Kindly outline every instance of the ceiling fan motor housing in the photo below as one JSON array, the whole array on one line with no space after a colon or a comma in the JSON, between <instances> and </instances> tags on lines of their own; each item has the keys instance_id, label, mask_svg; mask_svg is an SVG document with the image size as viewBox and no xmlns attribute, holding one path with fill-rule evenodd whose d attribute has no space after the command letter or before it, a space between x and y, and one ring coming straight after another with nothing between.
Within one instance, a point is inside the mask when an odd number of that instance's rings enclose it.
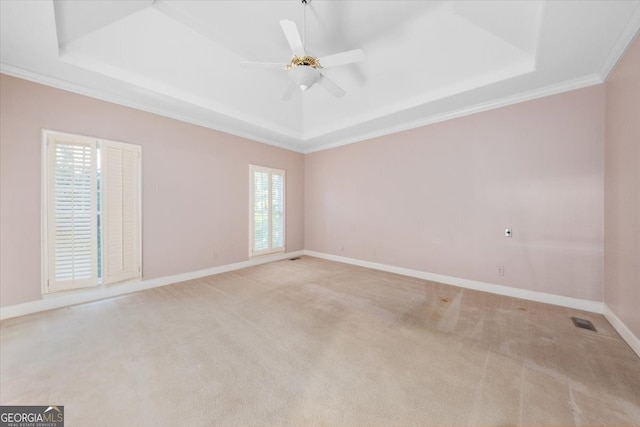
<instances>
[{"instance_id":1,"label":"ceiling fan motor housing","mask_svg":"<svg viewBox=\"0 0 640 427\"><path fill-rule=\"evenodd\" d=\"M319 61L315 58L309 55L303 56L294 56L291 60L289 64L287 64L287 70L291 69L298 66L309 66L315 68L322 68Z\"/></svg>"}]
</instances>

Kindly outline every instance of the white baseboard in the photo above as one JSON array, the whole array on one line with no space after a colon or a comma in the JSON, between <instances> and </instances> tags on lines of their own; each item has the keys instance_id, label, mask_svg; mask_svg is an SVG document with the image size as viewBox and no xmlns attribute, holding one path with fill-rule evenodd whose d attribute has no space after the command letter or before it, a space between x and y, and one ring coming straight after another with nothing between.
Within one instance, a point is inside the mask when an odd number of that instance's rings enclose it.
<instances>
[{"instance_id":1,"label":"white baseboard","mask_svg":"<svg viewBox=\"0 0 640 427\"><path fill-rule=\"evenodd\" d=\"M605 317L614 328L626 342L636 354L640 357L640 340L613 312L606 304L603 304L603 313Z\"/></svg>"},{"instance_id":2,"label":"white baseboard","mask_svg":"<svg viewBox=\"0 0 640 427\"><path fill-rule=\"evenodd\" d=\"M516 288L431 273L367 261L301 249L298 251L254 258L249 260L176 275L91 289L65 292L45 296L40 300L4 307L0 307L0 320L103 299L182 282L203 277L224 273L271 262L306 255L324 259L437 282L475 290L561 306L602 314L611 324L639 357L640 355L640 340L611 310L607 305L601 302L574 298Z\"/></svg>"},{"instance_id":3,"label":"white baseboard","mask_svg":"<svg viewBox=\"0 0 640 427\"><path fill-rule=\"evenodd\" d=\"M299 251L261 256L245 261L169 276L141 281L116 284L90 289L85 289L44 295L43 299L5 307L0 307L0 320L21 316L34 313L103 299L168 285L199 278L237 270L266 263L295 257L303 255L304 251Z\"/></svg>"},{"instance_id":4,"label":"white baseboard","mask_svg":"<svg viewBox=\"0 0 640 427\"><path fill-rule=\"evenodd\" d=\"M87 290L88 289L46 295L40 300L4 307L0 307L0 320L77 304L99 300L203 277L241 269L274 261L306 255L324 259L393 273L486 292L556 305L604 314L603 303L595 301L574 298L516 288L437 274L334 255L305 250L293 252L259 257L236 263L208 268L201 270L135 282L124 283ZM606 316L623 337L629 335L637 340L624 324L609 310L610 315ZM622 333L615 324L621 325ZM609 317L615 318L614 322Z\"/></svg>"},{"instance_id":5,"label":"white baseboard","mask_svg":"<svg viewBox=\"0 0 640 427\"><path fill-rule=\"evenodd\" d=\"M555 305L582 310L599 314L603 314L603 302L575 298L505 286L437 274L378 263L311 251L305 249L304 254L310 256L383 271L456 286L496 294Z\"/></svg>"},{"instance_id":6,"label":"white baseboard","mask_svg":"<svg viewBox=\"0 0 640 427\"><path fill-rule=\"evenodd\" d=\"M426 272L367 261L329 254L305 250L303 254L319 258L378 270L417 278L495 294L502 295L576 309L604 315L609 322L636 354L640 357L640 340L611 310L605 303L596 301L569 297L510 287Z\"/></svg>"}]
</instances>

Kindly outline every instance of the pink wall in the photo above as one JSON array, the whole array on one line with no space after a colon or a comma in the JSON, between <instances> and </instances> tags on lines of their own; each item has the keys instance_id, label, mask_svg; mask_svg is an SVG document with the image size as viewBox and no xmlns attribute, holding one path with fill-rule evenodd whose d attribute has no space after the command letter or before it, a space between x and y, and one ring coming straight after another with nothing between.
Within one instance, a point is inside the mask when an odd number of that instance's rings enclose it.
<instances>
[{"instance_id":1,"label":"pink wall","mask_svg":"<svg viewBox=\"0 0 640 427\"><path fill-rule=\"evenodd\" d=\"M287 173L287 251L303 250L304 244L303 192L304 188L304 162L303 155L155 115L36 84L0 74L0 305L5 306L41 299L40 263L41 128L139 144L143 146L143 264L145 279L166 276L246 260L248 256L249 163L285 169Z\"/></svg>"},{"instance_id":2,"label":"pink wall","mask_svg":"<svg viewBox=\"0 0 640 427\"><path fill-rule=\"evenodd\" d=\"M603 301L603 224L604 86L600 85L494 110L308 155L305 160L305 249L440 274L572 297ZM505 227L513 227L513 238L503 237ZM497 266L504 266L505 276L498 275Z\"/></svg>"},{"instance_id":3,"label":"pink wall","mask_svg":"<svg viewBox=\"0 0 640 427\"><path fill-rule=\"evenodd\" d=\"M287 250L306 249L435 273L597 301L603 300L604 126L604 85L591 87L304 156L207 129L6 76L1 76L0 180L0 297L2 306L40 299L40 130L45 128L141 144L143 149L143 257L145 278L160 277L248 259L248 163L263 164L287 170ZM502 237L505 226L514 228L513 238ZM497 266L505 266L505 276L497 275Z\"/></svg>"},{"instance_id":4,"label":"pink wall","mask_svg":"<svg viewBox=\"0 0 640 427\"><path fill-rule=\"evenodd\" d=\"M606 131L605 164L605 302L621 321L640 339L640 36L636 38L608 78L606 84Z\"/></svg>"}]
</instances>

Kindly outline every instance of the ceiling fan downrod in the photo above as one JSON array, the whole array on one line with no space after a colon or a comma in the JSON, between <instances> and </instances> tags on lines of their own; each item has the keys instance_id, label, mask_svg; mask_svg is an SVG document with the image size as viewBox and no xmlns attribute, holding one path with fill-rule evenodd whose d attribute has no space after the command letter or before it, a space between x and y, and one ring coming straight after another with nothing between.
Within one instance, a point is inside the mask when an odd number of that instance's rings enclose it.
<instances>
[{"instance_id":1,"label":"ceiling fan downrod","mask_svg":"<svg viewBox=\"0 0 640 427\"><path fill-rule=\"evenodd\" d=\"M303 9L303 31L302 38L303 48L306 52L306 10L307 0L300 0L302 1Z\"/></svg>"}]
</instances>

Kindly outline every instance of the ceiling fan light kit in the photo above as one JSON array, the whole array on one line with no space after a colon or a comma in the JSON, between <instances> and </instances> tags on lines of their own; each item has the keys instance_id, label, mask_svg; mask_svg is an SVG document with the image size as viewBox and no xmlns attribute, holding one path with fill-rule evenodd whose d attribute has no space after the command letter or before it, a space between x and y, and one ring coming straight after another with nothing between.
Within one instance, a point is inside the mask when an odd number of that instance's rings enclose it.
<instances>
[{"instance_id":1,"label":"ceiling fan light kit","mask_svg":"<svg viewBox=\"0 0 640 427\"><path fill-rule=\"evenodd\" d=\"M282 96L283 101L289 99L297 87L302 92L306 91L318 82L329 92L336 97L342 97L346 92L324 74L321 69L358 62L364 59L365 55L361 49L350 50L320 58L316 58L307 54L304 41L306 37L306 0L301 0L303 7L303 38L301 38L296 23L289 20L281 20L280 25L293 53L293 57L288 64L283 64L281 68L290 73L291 83ZM245 62L240 65L268 68L280 67L277 63Z\"/></svg>"},{"instance_id":2,"label":"ceiling fan light kit","mask_svg":"<svg viewBox=\"0 0 640 427\"><path fill-rule=\"evenodd\" d=\"M310 66L297 66L291 69L292 76L296 84L303 92L307 90L317 82L320 77L320 72L317 68Z\"/></svg>"}]
</instances>

